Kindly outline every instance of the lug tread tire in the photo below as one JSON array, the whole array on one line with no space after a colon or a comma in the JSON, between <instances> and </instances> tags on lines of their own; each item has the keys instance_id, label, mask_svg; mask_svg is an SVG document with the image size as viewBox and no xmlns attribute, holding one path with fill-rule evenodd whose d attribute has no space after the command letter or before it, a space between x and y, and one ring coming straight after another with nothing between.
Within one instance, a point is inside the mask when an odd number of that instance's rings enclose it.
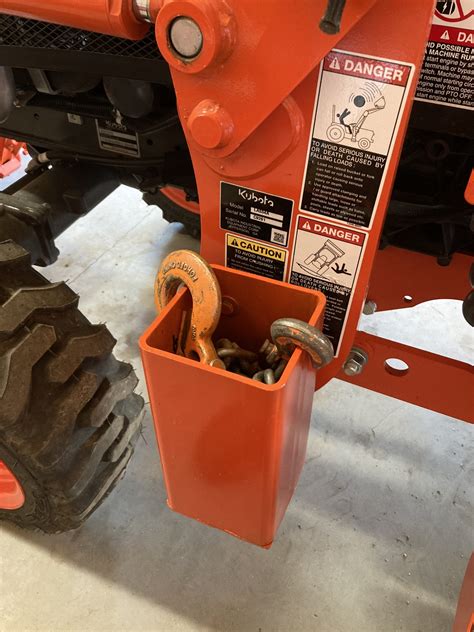
<instances>
[{"instance_id":1,"label":"lug tread tire","mask_svg":"<svg viewBox=\"0 0 474 632\"><path fill-rule=\"evenodd\" d=\"M144 194L143 198L146 203L152 205L156 205L160 207L162 211L164 219L169 223L177 222L182 224L184 228L184 233L196 239L200 239L201 233L201 222L200 215L192 212L176 203L159 190L152 194L148 193Z\"/></svg>"},{"instance_id":2,"label":"lug tread tire","mask_svg":"<svg viewBox=\"0 0 474 632\"><path fill-rule=\"evenodd\" d=\"M125 470L140 432L144 408L144 400L134 393L137 380L131 365L118 361L111 353L116 342L104 325L92 326L77 308L78 296L64 283L51 284L30 266L28 253L12 241L0 243L0 457L14 473L22 485L26 496L25 504L18 510L0 510L0 517L24 527L55 533L77 528L108 495Z\"/></svg>"}]
</instances>

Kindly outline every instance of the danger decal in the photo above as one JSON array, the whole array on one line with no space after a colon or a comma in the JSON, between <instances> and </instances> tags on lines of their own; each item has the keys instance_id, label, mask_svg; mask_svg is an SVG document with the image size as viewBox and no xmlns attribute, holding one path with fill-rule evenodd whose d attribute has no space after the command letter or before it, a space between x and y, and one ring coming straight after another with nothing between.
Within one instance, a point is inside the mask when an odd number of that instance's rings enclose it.
<instances>
[{"instance_id":1,"label":"danger decal","mask_svg":"<svg viewBox=\"0 0 474 632\"><path fill-rule=\"evenodd\" d=\"M248 272L276 280L283 280L287 258L287 251L283 249L277 248L264 243L242 238L236 235L230 234L226 234L226 267Z\"/></svg>"},{"instance_id":2,"label":"danger decal","mask_svg":"<svg viewBox=\"0 0 474 632\"><path fill-rule=\"evenodd\" d=\"M356 56L352 54L337 53L334 51L324 59L323 70L365 79L372 79L379 82L397 85L405 87L407 85L410 74L410 68L403 64Z\"/></svg>"},{"instance_id":3,"label":"danger decal","mask_svg":"<svg viewBox=\"0 0 474 632\"><path fill-rule=\"evenodd\" d=\"M474 0L443 0L436 3L432 26L418 85L415 98L420 101L430 102L446 106L473 110L474 103Z\"/></svg>"},{"instance_id":4,"label":"danger decal","mask_svg":"<svg viewBox=\"0 0 474 632\"><path fill-rule=\"evenodd\" d=\"M338 353L351 303L366 239L366 233L324 222L300 215L298 217L295 243L290 275L290 283L323 292L326 296L327 302L324 323L324 331L333 343L336 355Z\"/></svg>"},{"instance_id":5,"label":"danger decal","mask_svg":"<svg viewBox=\"0 0 474 632\"><path fill-rule=\"evenodd\" d=\"M396 61L374 58L333 50L327 56L322 63L301 202L302 210L366 228L371 226L399 122L413 73L413 65Z\"/></svg>"}]
</instances>

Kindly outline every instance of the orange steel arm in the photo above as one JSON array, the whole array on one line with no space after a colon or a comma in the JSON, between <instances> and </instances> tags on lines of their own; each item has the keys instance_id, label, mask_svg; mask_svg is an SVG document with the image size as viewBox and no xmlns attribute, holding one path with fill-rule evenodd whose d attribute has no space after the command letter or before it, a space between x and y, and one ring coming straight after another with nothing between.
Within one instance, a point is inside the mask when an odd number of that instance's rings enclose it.
<instances>
[{"instance_id":1,"label":"orange steel arm","mask_svg":"<svg viewBox=\"0 0 474 632\"><path fill-rule=\"evenodd\" d=\"M132 0L57 0L42 2L38 0L0 0L0 12L13 15L45 21L134 40L142 39L146 34L149 28L147 24L138 20L134 13Z\"/></svg>"},{"instance_id":2,"label":"orange steel arm","mask_svg":"<svg viewBox=\"0 0 474 632\"><path fill-rule=\"evenodd\" d=\"M26 155L27 151L26 144L10 139L0 137L0 179L7 177L21 167L21 157L22 153Z\"/></svg>"},{"instance_id":3,"label":"orange steel arm","mask_svg":"<svg viewBox=\"0 0 474 632\"><path fill-rule=\"evenodd\" d=\"M180 89L179 107L181 120L186 122L194 110L194 127L202 129L203 123L200 109L195 107L204 98L219 103L222 113L228 112L229 116L239 120L230 140L222 150L213 152L223 156L230 155L286 98L317 65L320 61L380 0L351 0L345 8L339 32L329 34L320 30L318 26L328 6L328 0L298 0L293 4L284 0L157 0L22 0L0 0L0 12L131 39L142 39L147 32L150 22L154 23L157 43L164 58L170 64L175 83ZM202 52L192 64L184 62L172 53L168 36L170 26L178 16L187 16L197 23L204 37ZM204 128L210 127L205 120Z\"/></svg>"}]
</instances>

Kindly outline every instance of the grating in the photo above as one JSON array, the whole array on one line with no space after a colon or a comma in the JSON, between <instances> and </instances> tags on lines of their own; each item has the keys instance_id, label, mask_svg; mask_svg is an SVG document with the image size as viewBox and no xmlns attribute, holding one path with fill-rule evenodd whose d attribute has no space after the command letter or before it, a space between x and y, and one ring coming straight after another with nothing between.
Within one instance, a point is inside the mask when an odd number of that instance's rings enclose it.
<instances>
[{"instance_id":1,"label":"grating","mask_svg":"<svg viewBox=\"0 0 474 632\"><path fill-rule=\"evenodd\" d=\"M7 15L0 15L0 50L2 46L58 50L64 50L116 56L130 57L155 60L161 58L153 31L152 31L141 41L132 41L107 35L99 34L77 29L29 19L19 18Z\"/></svg>"}]
</instances>

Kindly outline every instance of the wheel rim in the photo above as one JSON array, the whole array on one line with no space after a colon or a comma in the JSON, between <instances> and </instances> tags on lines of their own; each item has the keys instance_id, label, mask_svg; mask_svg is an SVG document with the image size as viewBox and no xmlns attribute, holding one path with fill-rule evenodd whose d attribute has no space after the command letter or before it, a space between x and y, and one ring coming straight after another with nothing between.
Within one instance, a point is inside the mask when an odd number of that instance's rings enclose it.
<instances>
[{"instance_id":1,"label":"wheel rim","mask_svg":"<svg viewBox=\"0 0 474 632\"><path fill-rule=\"evenodd\" d=\"M341 141L344 137L344 129L340 127L342 126L336 125L332 125L334 126L329 127L327 131L327 135L329 139L335 142L337 142Z\"/></svg>"},{"instance_id":2,"label":"wheel rim","mask_svg":"<svg viewBox=\"0 0 474 632\"><path fill-rule=\"evenodd\" d=\"M185 192L181 189L169 186L168 187L164 187L159 191L171 201L182 208L198 215L200 212L199 204L191 200L188 200Z\"/></svg>"},{"instance_id":3,"label":"wheel rim","mask_svg":"<svg viewBox=\"0 0 474 632\"><path fill-rule=\"evenodd\" d=\"M4 462L0 460L0 509L7 510L16 510L23 506L25 501L25 497L22 486L13 473Z\"/></svg>"}]
</instances>

